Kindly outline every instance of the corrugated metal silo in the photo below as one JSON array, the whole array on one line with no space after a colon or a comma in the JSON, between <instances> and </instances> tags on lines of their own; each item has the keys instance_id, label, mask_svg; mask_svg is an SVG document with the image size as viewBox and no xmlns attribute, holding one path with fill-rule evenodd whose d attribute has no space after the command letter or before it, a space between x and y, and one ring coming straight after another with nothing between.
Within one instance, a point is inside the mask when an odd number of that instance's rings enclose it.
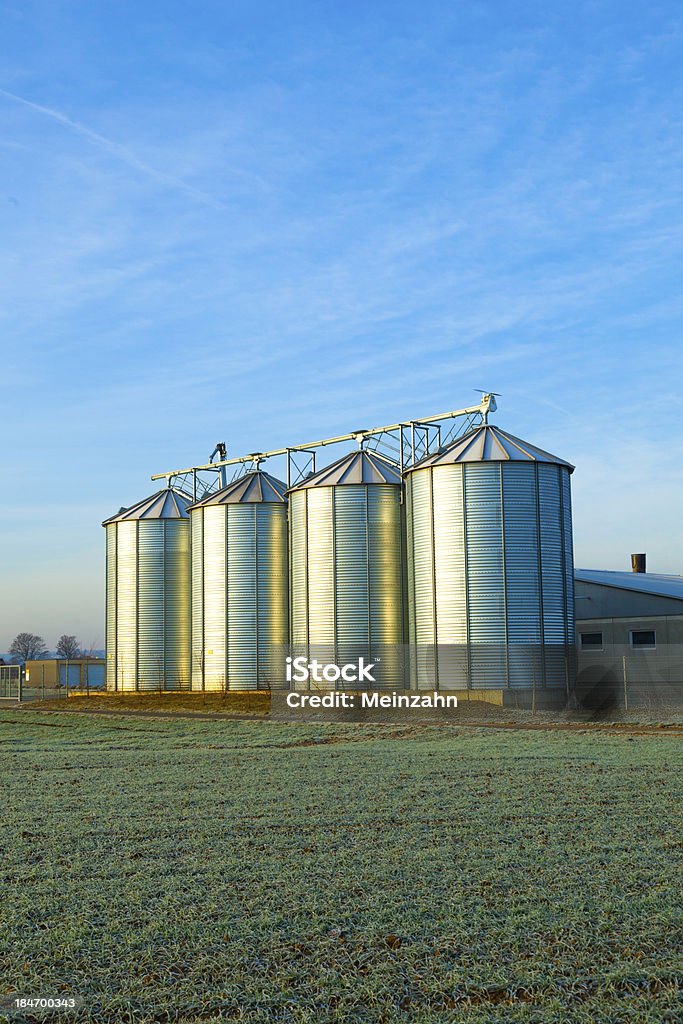
<instances>
[{"instance_id":1,"label":"corrugated metal silo","mask_svg":"<svg viewBox=\"0 0 683 1024\"><path fill-rule=\"evenodd\" d=\"M106 649L107 657L106 686L112 690L129 690L190 689L190 526L188 510L192 498L178 490L169 488L158 492L105 521L107 549L106 562Z\"/></svg>"},{"instance_id":2,"label":"corrugated metal silo","mask_svg":"<svg viewBox=\"0 0 683 1024\"><path fill-rule=\"evenodd\" d=\"M285 685L285 664L288 629L287 503L285 483L262 471L256 470L245 475L191 507L192 541L192 689L197 690L242 690L274 688Z\"/></svg>"},{"instance_id":3,"label":"corrugated metal silo","mask_svg":"<svg viewBox=\"0 0 683 1024\"><path fill-rule=\"evenodd\" d=\"M573 564L570 485L572 465L491 425L483 425L412 467L406 476L409 629L415 654L412 684L427 688L564 688L567 684L574 638Z\"/></svg>"},{"instance_id":4,"label":"corrugated metal silo","mask_svg":"<svg viewBox=\"0 0 683 1024\"><path fill-rule=\"evenodd\" d=\"M402 483L398 467L376 453L362 450L350 453L304 480L290 491L291 644L293 654L340 666L363 658L375 661L375 684L379 687L403 687L402 654L404 610L402 572ZM348 682L339 681L337 688L352 688Z\"/></svg>"}]
</instances>

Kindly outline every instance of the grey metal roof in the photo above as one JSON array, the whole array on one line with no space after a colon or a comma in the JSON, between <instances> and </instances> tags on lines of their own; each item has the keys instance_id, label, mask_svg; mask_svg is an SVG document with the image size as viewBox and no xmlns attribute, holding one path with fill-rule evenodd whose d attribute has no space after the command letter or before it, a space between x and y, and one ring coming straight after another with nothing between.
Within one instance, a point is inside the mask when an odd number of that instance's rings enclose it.
<instances>
[{"instance_id":1,"label":"grey metal roof","mask_svg":"<svg viewBox=\"0 0 683 1024\"><path fill-rule=\"evenodd\" d=\"M647 573L637 573L626 571L619 571L575 569L575 581L607 586L665 597L683 600L683 576Z\"/></svg>"},{"instance_id":2,"label":"grey metal roof","mask_svg":"<svg viewBox=\"0 0 683 1024\"><path fill-rule=\"evenodd\" d=\"M263 502L278 503L286 502L286 484L264 471L255 470L240 477L223 488L209 495L192 505L190 509L211 505L215 505L239 503L259 503Z\"/></svg>"},{"instance_id":3,"label":"grey metal roof","mask_svg":"<svg viewBox=\"0 0 683 1024\"><path fill-rule=\"evenodd\" d=\"M366 450L359 450L347 454L295 485L291 490L297 490L314 487L354 485L365 484L383 484L402 485L399 467L377 453Z\"/></svg>"},{"instance_id":4,"label":"grey metal roof","mask_svg":"<svg viewBox=\"0 0 683 1024\"><path fill-rule=\"evenodd\" d=\"M508 433L497 426L488 424L479 426L467 434L457 439L441 451L426 457L411 467L408 471L429 466L443 465L467 462L490 462L527 461L557 464L567 467L572 473L574 468L570 463Z\"/></svg>"},{"instance_id":5,"label":"grey metal roof","mask_svg":"<svg viewBox=\"0 0 683 1024\"><path fill-rule=\"evenodd\" d=\"M192 502L191 497L184 492L174 488L165 488L121 511L105 520L102 525L107 525L114 522L140 520L169 519L189 518L188 509Z\"/></svg>"}]
</instances>

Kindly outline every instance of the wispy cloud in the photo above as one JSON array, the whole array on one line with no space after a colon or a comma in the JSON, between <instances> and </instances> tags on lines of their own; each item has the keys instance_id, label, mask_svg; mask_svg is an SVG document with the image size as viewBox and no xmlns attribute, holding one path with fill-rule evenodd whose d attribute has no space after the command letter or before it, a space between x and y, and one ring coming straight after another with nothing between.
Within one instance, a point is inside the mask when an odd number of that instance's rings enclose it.
<instances>
[{"instance_id":1,"label":"wispy cloud","mask_svg":"<svg viewBox=\"0 0 683 1024\"><path fill-rule=\"evenodd\" d=\"M131 168L163 185L180 191L197 201L218 209L227 209L227 205L209 194L196 188L179 178L159 170L139 158L126 147L92 130L61 112L48 106L35 102L1 88L0 95L7 99L45 116L86 138Z\"/></svg>"}]
</instances>

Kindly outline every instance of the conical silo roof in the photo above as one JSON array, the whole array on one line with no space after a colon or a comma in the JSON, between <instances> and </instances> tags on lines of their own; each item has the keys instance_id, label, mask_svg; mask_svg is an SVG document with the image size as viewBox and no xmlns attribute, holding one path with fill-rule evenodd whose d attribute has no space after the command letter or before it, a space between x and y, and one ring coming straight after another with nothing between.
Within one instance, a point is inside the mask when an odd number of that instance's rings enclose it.
<instances>
[{"instance_id":1,"label":"conical silo roof","mask_svg":"<svg viewBox=\"0 0 683 1024\"><path fill-rule=\"evenodd\" d=\"M399 467L374 451L359 450L347 454L297 484L292 490L298 490L315 487L369 484L384 484L401 485L401 479Z\"/></svg>"},{"instance_id":2,"label":"conical silo roof","mask_svg":"<svg viewBox=\"0 0 683 1024\"><path fill-rule=\"evenodd\" d=\"M209 495L192 505L191 509L212 505L236 504L245 503L286 503L285 493L287 488L284 482L261 470L255 470L244 475L217 491Z\"/></svg>"},{"instance_id":3,"label":"conical silo roof","mask_svg":"<svg viewBox=\"0 0 683 1024\"><path fill-rule=\"evenodd\" d=\"M167 519L178 519L189 518L188 508L192 503L191 497L184 492L174 488L165 488L119 512L105 520L102 525L108 525L115 522L142 520Z\"/></svg>"},{"instance_id":4,"label":"conical silo roof","mask_svg":"<svg viewBox=\"0 0 683 1024\"><path fill-rule=\"evenodd\" d=\"M573 473L574 466L562 459L508 433L497 426L487 424L479 426L464 436L457 439L441 451L428 456L412 466L407 472L431 466L478 462L506 462L513 461L547 463L565 466Z\"/></svg>"}]
</instances>

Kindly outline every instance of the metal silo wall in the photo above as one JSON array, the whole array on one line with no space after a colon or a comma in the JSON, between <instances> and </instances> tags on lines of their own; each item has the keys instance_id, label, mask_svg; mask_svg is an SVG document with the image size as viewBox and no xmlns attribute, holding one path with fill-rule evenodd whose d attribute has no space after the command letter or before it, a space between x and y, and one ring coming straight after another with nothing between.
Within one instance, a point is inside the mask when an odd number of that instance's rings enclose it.
<instances>
[{"instance_id":1,"label":"metal silo wall","mask_svg":"<svg viewBox=\"0 0 683 1024\"><path fill-rule=\"evenodd\" d=\"M290 519L290 575L291 639L294 656L304 656L308 659L318 657L323 660L333 660L335 647L334 542L333 515L333 492L331 488L312 488L292 492L289 499Z\"/></svg>"},{"instance_id":2,"label":"metal silo wall","mask_svg":"<svg viewBox=\"0 0 683 1024\"><path fill-rule=\"evenodd\" d=\"M505 645L506 635L505 596L500 467L495 463L465 465L465 489L467 584L471 683L474 688L496 688L506 685L507 674Z\"/></svg>"},{"instance_id":3,"label":"metal silo wall","mask_svg":"<svg viewBox=\"0 0 683 1024\"><path fill-rule=\"evenodd\" d=\"M257 581L258 648L258 683L260 688L278 688L286 686L285 661L289 637L288 586L288 557L287 506L273 503L256 504L256 530L259 567L266 565L268 571L259 570Z\"/></svg>"},{"instance_id":4,"label":"metal silo wall","mask_svg":"<svg viewBox=\"0 0 683 1024\"><path fill-rule=\"evenodd\" d=\"M563 471L561 474L564 539L565 577L567 600L567 632L566 641L570 648L574 648L575 640L575 604L574 581L573 542L571 496L571 478L568 471Z\"/></svg>"},{"instance_id":5,"label":"metal silo wall","mask_svg":"<svg viewBox=\"0 0 683 1024\"><path fill-rule=\"evenodd\" d=\"M110 690L152 690L188 688L190 672L190 579L189 524L187 520L145 520L114 523L107 527L107 685Z\"/></svg>"},{"instance_id":6,"label":"metal silo wall","mask_svg":"<svg viewBox=\"0 0 683 1024\"><path fill-rule=\"evenodd\" d=\"M205 506L192 512L193 534L192 570L193 604L193 689L218 690L246 690L273 688L285 683L285 648L288 638L286 505L273 503L235 504Z\"/></svg>"},{"instance_id":7,"label":"metal silo wall","mask_svg":"<svg viewBox=\"0 0 683 1024\"><path fill-rule=\"evenodd\" d=\"M227 620L226 601L227 579L226 526L225 510L219 506L208 506L196 512L191 512L191 520L198 516L203 520L203 547L197 551L193 550L192 557L201 559L203 570L203 590L200 597L193 596L193 604L196 599L200 601L203 609L203 676L199 689L222 690L227 687Z\"/></svg>"},{"instance_id":8,"label":"metal silo wall","mask_svg":"<svg viewBox=\"0 0 683 1024\"><path fill-rule=\"evenodd\" d=\"M335 645L335 622L334 565L336 556L333 517L333 490L329 488L311 489L306 490L307 597L306 615L307 623L307 643L313 647L323 646L329 648ZM319 650L320 657L326 657L324 650Z\"/></svg>"},{"instance_id":9,"label":"metal silo wall","mask_svg":"<svg viewBox=\"0 0 683 1024\"><path fill-rule=\"evenodd\" d=\"M408 682L404 669L404 561L403 530L401 496L398 488L373 486L366 488L367 516L367 543L370 623L369 636L372 656L381 656L382 678L385 684L403 688Z\"/></svg>"},{"instance_id":10,"label":"metal silo wall","mask_svg":"<svg viewBox=\"0 0 683 1024\"><path fill-rule=\"evenodd\" d=\"M139 690L175 690L188 688L190 681L190 556L189 520L141 520L138 524L138 660L137 681Z\"/></svg>"},{"instance_id":11,"label":"metal silo wall","mask_svg":"<svg viewBox=\"0 0 683 1024\"><path fill-rule=\"evenodd\" d=\"M577 666L576 659L575 612L575 586L573 548L572 512L571 503L571 477L569 471L561 472L562 492L564 558L566 597L567 604L566 611L566 638L565 677L564 681L568 697L575 686Z\"/></svg>"},{"instance_id":12,"label":"metal silo wall","mask_svg":"<svg viewBox=\"0 0 683 1024\"><path fill-rule=\"evenodd\" d=\"M138 669L137 660L137 534L138 522L132 521L116 523L117 536L116 549L116 591L117 595L116 610L116 688L120 690L137 690Z\"/></svg>"},{"instance_id":13,"label":"metal silo wall","mask_svg":"<svg viewBox=\"0 0 683 1024\"><path fill-rule=\"evenodd\" d=\"M116 630L117 576L117 555L116 551L117 533L116 524L111 524L106 527L106 601L105 624L106 672L106 689L111 690L116 689Z\"/></svg>"},{"instance_id":14,"label":"metal silo wall","mask_svg":"<svg viewBox=\"0 0 683 1024\"><path fill-rule=\"evenodd\" d=\"M289 504L289 546L290 568L290 636L292 644L305 647L308 643L308 591L307 490L291 493Z\"/></svg>"},{"instance_id":15,"label":"metal silo wall","mask_svg":"<svg viewBox=\"0 0 683 1024\"><path fill-rule=\"evenodd\" d=\"M138 685L140 689L164 689L165 667L164 661L165 577L164 520L138 523Z\"/></svg>"},{"instance_id":16,"label":"metal silo wall","mask_svg":"<svg viewBox=\"0 0 683 1024\"><path fill-rule=\"evenodd\" d=\"M382 686L402 686L403 599L401 505L399 487L378 484L311 488L294 491L290 497L291 632L293 654L340 665L374 653L381 658Z\"/></svg>"},{"instance_id":17,"label":"metal silo wall","mask_svg":"<svg viewBox=\"0 0 683 1024\"><path fill-rule=\"evenodd\" d=\"M191 626L190 605L191 601L190 524L187 519L172 520L164 520L164 605L163 609L164 643L164 685L167 690L188 690L191 685Z\"/></svg>"},{"instance_id":18,"label":"metal silo wall","mask_svg":"<svg viewBox=\"0 0 683 1024\"><path fill-rule=\"evenodd\" d=\"M544 676L542 649L541 595L541 574L536 467L533 463L509 463L501 467L504 535L507 636L508 683L510 687L527 687L542 684Z\"/></svg>"},{"instance_id":19,"label":"metal silo wall","mask_svg":"<svg viewBox=\"0 0 683 1024\"><path fill-rule=\"evenodd\" d=\"M439 645L439 683L441 688L466 688L469 668L467 645L467 585L465 539L465 524L463 514L464 477L461 465L451 466L449 472L431 474L434 509L433 517L435 608L437 628L436 639Z\"/></svg>"},{"instance_id":20,"label":"metal silo wall","mask_svg":"<svg viewBox=\"0 0 683 1024\"><path fill-rule=\"evenodd\" d=\"M415 632L415 641L418 645L436 643L434 576L433 516L432 476L430 472L411 475L410 480L412 499L411 503L413 539L415 556L413 560L413 592Z\"/></svg>"},{"instance_id":21,"label":"metal silo wall","mask_svg":"<svg viewBox=\"0 0 683 1024\"><path fill-rule=\"evenodd\" d=\"M541 463L537 468L538 474L538 497L542 579L542 601L544 656L544 672L547 685L556 687L564 685L567 629L567 597L562 510L561 467Z\"/></svg>"},{"instance_id":22,"label":"metal silo wall","mask_svg":"<svg viewBox=\"0 0 683 1024\"><path fill-rule=\"evenodd\" d=\"M227 579L227 641L228 649L227 676L229 689L257 689L258 612L257 601L257 550L255 530L255 506L234 505L224 508L226 531Z\"/></svg>"},{"instance_id":23,"label":"metal silo wall","mask_svg":"<svg viewBox=\"0 0 683 1024\"><path fill-rule=\"evenodd\" d=\"M405 482L405 521L406 543L406 579L407 587L406 598L408 618L407 625L407 634L406 638L410 647L414 650L415 642L415 617L413 612L414 594L414 559L410 556L413 533L413 521L411 481L410 475ZM410 678L412 687L413 683L413 669L411 658Z\"/></svg>"},{"instance_id":24,"label":"metal silo wall","mask_svg":"<svg viewBox=\"0 0 683 1024\"><path fill-rule=\"evenodd\" d=\"M203 515L197 511L190 515L191 527L191 681L193 690L201 690L203 686L203 675L205 656L204 625L204 582L203 533Z\"/></svg>"},{"instance_id":25,"label":"metal silo wall","mask_svg":"<svg viewBox=\"0 0 683 1024\"><path fill-rule=\"evenodd\" d=\"M573 562L571 546L571 508L569 471L559 465L514 462L458 464L430 467L410 473L406 483L410 636L413 648L411 683L417 687L528 688L565 686L573 634Z\"/></svg>"},{"instance_id":26,"label":"metal silo wall","mask_svg":"<svg viewBox=\"0 0 683 1024\"><path fill-rule=\"evenodd\" d=\"M358 655L357 646L361 644L369 649L371 634L370 591L368 548L369 513L367 488L347 486L328 491L333 495L334 511L334 560L333 573L335 589L336 621L336 647L335 660L340 664L354 661Z\"/></svg>"},{"instance_id":27,"label":"metal silo wall","mask_svg":"<svg viewBox=\"0 0 683 1024\"><path fill-rule=\"evenodd\" d=\"M411 687L433 689L437 685L435 660L436 642L433 516L431 471L409 474L406 484L406 519L408 562L409 635L411 644Z\"/></svg>"}]
</instances>

